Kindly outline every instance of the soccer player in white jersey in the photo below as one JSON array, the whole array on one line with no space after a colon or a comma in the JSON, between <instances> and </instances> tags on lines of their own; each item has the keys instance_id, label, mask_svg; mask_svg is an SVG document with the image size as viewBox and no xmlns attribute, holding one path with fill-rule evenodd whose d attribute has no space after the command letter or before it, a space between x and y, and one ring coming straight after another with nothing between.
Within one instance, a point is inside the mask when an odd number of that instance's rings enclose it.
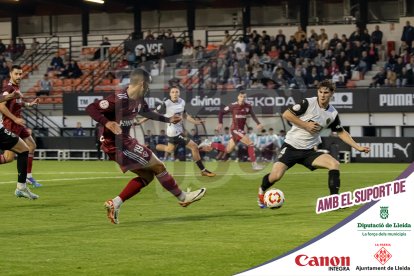
<instances>
[{"instance_id":1,"label":"soccer player in white jersey","mask_svg":"<svg viewBox=\"0 0 414 276\"><path fill-rule=\"evenodd\" d=\"M216 174L211 172L205 168L202 162L199 150L197 144L188 137L184 135L184 131L183 122L181 121L175 124L169 123L167 127L168 145L160 144L156 145L156 150L171 153L173 153L177 145L183 145L191 150L193 159L200 170L202 176L214 177ZM176 86L170 87L170 98L166 100L160 105L157 108L157 112L163 114L168 118L177 115L184 117L188 121L196 125L203 124L204 121L195 119L189 114L185 110L185 102L180 96L180 89ZM139 122L139 124L145 122L147 119L144 119Z\"/></svg>"},{"instance_id":2,"label":"soccer player in white jersey","mask_svg":"<svg viewBox=\"0 0 414 276\"><path fill-rule=\"evenodd\" d=\"M337 132L340 139L358 151L368 153L371 148L362 146L356 143L347 131L343 129L337 111L333 106L329 104L334 93L335 87L330 80L324 80L318 86L317 97L307 98L303 100L300 104L295 104L283 113L283 118L291 123L292 127L288 132L277 161L273 166L271 172L263 177L262 184L259 188L258 197L258 204L260 208L265 208L264 199L264 195L265 191L282 178L286 170L298 163L303 165L312 170L319 168L324 168L329 170L328 186L331 194L339 194L340 182L339 162L330 155L325 153L317 152L314 148L321 143L320 133L322 129L330 128L333 131Z\"/></svg>"}]
</instances>

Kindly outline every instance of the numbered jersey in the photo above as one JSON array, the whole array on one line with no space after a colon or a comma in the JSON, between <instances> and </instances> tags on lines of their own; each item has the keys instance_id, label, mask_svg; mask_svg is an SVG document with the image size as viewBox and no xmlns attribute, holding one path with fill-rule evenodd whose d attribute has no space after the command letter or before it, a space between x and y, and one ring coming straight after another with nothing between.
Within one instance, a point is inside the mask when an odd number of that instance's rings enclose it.
<instances>
[{"instance_id":1,"label":"numbered jersey","mask_svg":"<svg viewBox=\"0 0 414 276\"><path fill-rule=\"evenodd\" d=\"M183 115L185 111L185 102L183 99L179 98L176 102L174 102L170 99L166 99L162 104L157 107L157 111L162 114L169 118L175 115L183 116ZM181 120L180 122L176 124L168 123L167 132L167 136L170 137L174 137L183 133L184 131L183 127L183 123Z\"/></svg>"},{"instance_id":2,"label":"numbered jersey","mask_svg":"<svg viewBox=\"0 0 414 276\"><path fill-rule=\"evenodd\" d=\"M286 136L285 142L297 149L311 149L321 143L320 132L324 129L329 128L333 131L339 132L343 130L339 118L337 110L330 104L326 109L319 106L317 97L303 99L302 103L294 105L289 108L290 112L299 117L302 121L318 123L321 127L319 132L312 134L304 129L299 127L294 124L288 132Z\"/></svg>"}]
</instances>

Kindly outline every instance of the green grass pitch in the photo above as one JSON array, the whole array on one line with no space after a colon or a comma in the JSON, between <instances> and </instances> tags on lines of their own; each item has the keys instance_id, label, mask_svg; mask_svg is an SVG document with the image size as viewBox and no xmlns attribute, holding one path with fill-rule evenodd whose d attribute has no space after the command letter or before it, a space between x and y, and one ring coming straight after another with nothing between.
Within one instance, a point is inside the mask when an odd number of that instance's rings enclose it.
<instances>
[{"instance_id":1,"label":"green grass pitch","mask_svg":"<svg viewBox=\"0 0 414 276\"><path fill-rule=\"evenodd\" d=\"M315 214L316 199L328 194L326 169L312 172L299 165L288 171L282 181L275 186L285 193L286 201L283 207L277 210L259 209L256 203L257 189L263 175L271 169L270 163L263 172L252 172L249 163L221 162L206 163L206 167L220 174L214 178L201 177L193 162L167 162L168 170L173 173L182 188L207 187L207 194L202 200L186 208L179 207L176 199L163 189L156 180L138 195L125 203L121 209L119 225L110 225L103 207L104 201L118 194L133 174L121 174L115 163L108 161L76 161L72 162L34 161L34 175L44 186L34 191L40 195L40 199L35 201L15 198L16 162L0 166L0 210L1 214L0 231L0 275L94 275L232 275L274 258L300 245L328 229L355 211L358 207L340 210L319 215ZM357 188L383 183L395 179L409 164L342 164L341 169L341 191L352 191Z\"/></svg>"}]
</instances>

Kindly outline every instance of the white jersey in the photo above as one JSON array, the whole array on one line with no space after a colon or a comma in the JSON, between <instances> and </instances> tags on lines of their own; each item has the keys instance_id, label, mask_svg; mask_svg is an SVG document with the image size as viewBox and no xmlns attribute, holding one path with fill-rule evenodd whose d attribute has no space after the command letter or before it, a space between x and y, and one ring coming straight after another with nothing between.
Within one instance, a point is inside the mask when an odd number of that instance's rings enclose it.
<instances>
[{"instance_id":1,"label":"white jersey","mask_svg":"<svg viewBox=\"0 0 414 276\"><path fill-rule=\"evenodd\" d=\"M323 129L330 128L334 131L338 132L343 130L342 126L341 126L337 110L331 105L330 105L325 109L319 106L317 97L313 97L304 99L301 104L296 104L288 109L303 121L312 121L318 123L321 127L320 131ZM311 134L308 131L293 124L292 128L287 133L285 142L297 149L311 149L321 143L320 133Z\"/></svg>"},{"instance_id":2,"label":"white jersey","mask_svg":"<svg viewBox=\"0 0 414 276\"><path fill-rule=\"evenodd\" d=\"M164 100L163 104L162 104L157 107L157 111L164 114L166 118L170 118L174 115L178 115L182 116L185 111L185 102L183 99L179 98L176 102L171 101L171 99ZM183 121L181 121L175 124L169 123L168 122L167 131L167 136L170 137L174 137L179 135L183 133L184 130L183 125Z\"/></svg>"}]
</instances>

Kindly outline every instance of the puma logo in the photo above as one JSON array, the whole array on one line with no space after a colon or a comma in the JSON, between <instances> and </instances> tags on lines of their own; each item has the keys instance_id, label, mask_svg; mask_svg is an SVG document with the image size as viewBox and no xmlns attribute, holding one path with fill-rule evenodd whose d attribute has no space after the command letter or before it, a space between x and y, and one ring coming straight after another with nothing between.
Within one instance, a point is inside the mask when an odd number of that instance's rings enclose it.
<instances>
[{"instance_id":1,"label":"puma logo","mask_svg":"<svg viewBox=\"0 0 414 276\"><path fill-rule=\"evenodd\" d=\"M405 147L404 149L401 145L400 145L396 143L394 143L393 148L399 150L403 152L406 158L408 158L408 148L411 144L412 143L408 143Z\"/></svg>"}]
</instances>

